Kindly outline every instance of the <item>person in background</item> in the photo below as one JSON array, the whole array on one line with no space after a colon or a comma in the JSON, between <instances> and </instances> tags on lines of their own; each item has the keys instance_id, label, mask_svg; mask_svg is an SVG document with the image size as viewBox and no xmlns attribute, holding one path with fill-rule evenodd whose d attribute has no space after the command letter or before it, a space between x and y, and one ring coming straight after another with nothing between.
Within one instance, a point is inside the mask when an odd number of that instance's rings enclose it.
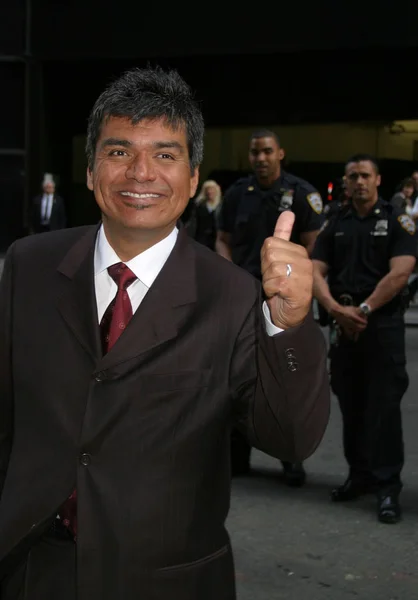
<instances>
[{"instance_id":1,"label":"person in background","mask_svg":"<svg viewBox=\"0 0 418 600\"><path fill-rule=\"evenodd\" d=\"M412 174L411 173L411 178L414 180L415 188L414 194L412 199L415 200L418 196L418 170L414 170Z\"/></svg>"},{"instance_id":2,"label":"person in background","mask_svg":"<svg viewBox=\"0 0 418 600\"><path fill-rule=\"evenodd\" d=\"M206 180L203 184L200 192L195 201L195 205L192 214L191 218L187 226L189 233L194 239L212 250L215 250L215 246L217 234L218 217L222 199L222 194L220 186L213 180Z\"/></svg>"},{"instance_id":3,"label":"person in background","mask_svg":"<svg viewBox=\"0 0 418 600\"><path fill-rule=\"evenodd\" d=\"M30 233L41 233L65 228L67 223L65 206L64 201L60 196L56 194L56 188L54 180L51 174L46 173L42 185L43 193L36 196L33 200L29 217L29 229Z\"/></svg>"},{"instance_id":4,"label":"person in background","mask_svg":"<svg viewBox=\"0 0 418 600\"><path fill-rule=\"evenodd\" d=\"M407 178L402 181L399 191L394 194L390 201L393 206L405 212L411 217L414 209L414 204L413 200L415 193L415 182L413 178Z\"/></svg>"},{"instance_id":5,"label":"person in background","mask_svg":"<svg viewBox=\"0 0 418 600\"><path fill-rule=\"evenodd\" d=\"M292 211L295 216L295 223L292 232L292 242L304 247L310 256L322 223L323 202L320 194L310 183L283 170L281 163L286 155L277 133L264 129L253 132L249 142L249 162L254 174L239 180L228 189L222 203L216 247L218 254L240 266L259 280L262 278L260 252L266 238L272 235L278 215L286 211ZM232 457L233 473L238 476L248 474L250 470L251 447L237 430L234 434L231 451ZM294 463L282 462L285 481L289 486L298 487L305 483L306 473L302 463Z\"/></svg>"},{"instance_id":6,"label":"person in background","mask_svg":"<svg viewBox=\"0 0 418 600\"><path fill-rule=\"evenodd\" d=\"M377 496L377 517L382 523L395 523L402 517L399 496L402 488L401 473L404 462L404 451L401 410L401 401L409 385L405 351L404 294L407 283L416 263L416 229L414 221L406 214L379 196L381 178L376 158L366 154L357 154L347 161L345 171L348 190L351 201L326 221L317 239L312 257L314 268L314 294L333 319L330 354L331 386L338 399L342 413L344 453L348 466L348 477L344 483L332 490L331 497L334 502L348 502L373 491Z\"/></svg>"}]
</instances>

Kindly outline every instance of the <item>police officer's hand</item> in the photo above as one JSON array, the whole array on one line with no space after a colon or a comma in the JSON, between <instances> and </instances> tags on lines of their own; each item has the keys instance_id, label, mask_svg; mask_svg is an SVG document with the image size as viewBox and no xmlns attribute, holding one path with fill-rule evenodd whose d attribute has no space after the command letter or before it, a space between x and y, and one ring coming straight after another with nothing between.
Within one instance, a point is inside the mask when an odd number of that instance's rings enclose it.
<instances>
[{"instance_id":1,"label":"police officer's hand","mask_svg":"<svg viewBox=\"0 0 418 600\"><path fill-rule=\"evenodd\" d=\"M338 308L331 311L331 315L343 329L347 336L351 339L358 337L358 334L362 332L367 326L367 318L359 311L357 307L339 305Z\"/></svg>"},{"instance_id":2,"label":"police officer's hand","mask_svg":"<svg viewBox=\"0 0 418 600\"><path fill-rule=\"evenodd\" d=\"M305 247L289 242L295 218L294 212L284 211L278 218L273 236L266 239L261 250L261 266L263 287L266 295L272 321L278 328L285 329L297 326L303 322L311 308L313 279L313 266Z\"/></svg>"}]
</instances>

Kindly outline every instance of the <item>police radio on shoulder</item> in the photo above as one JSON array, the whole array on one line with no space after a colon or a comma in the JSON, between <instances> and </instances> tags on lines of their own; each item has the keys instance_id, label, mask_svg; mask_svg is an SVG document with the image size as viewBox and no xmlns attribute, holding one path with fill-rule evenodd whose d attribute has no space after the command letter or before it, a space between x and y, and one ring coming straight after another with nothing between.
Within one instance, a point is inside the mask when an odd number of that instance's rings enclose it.
<instances>
[{"instance_id":1,"label":"police radio on shoulder","mask_svg":"<svg viewBox=\"0 0 418 600\"><path fill-rule=\"evenodd\" d=\"M370 316L370 315L372 311L370 306L366 303L361 303L359 307L360 309L366 317Z\"/></svg>"}]
</instances>

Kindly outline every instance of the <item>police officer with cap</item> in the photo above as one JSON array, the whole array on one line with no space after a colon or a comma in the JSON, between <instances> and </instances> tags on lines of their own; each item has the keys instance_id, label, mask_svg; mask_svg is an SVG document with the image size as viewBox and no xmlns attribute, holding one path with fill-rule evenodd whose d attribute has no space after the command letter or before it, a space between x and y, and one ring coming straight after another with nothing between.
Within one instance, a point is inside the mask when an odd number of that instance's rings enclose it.
<instances>
[{"instance_id":1,"label":"police officer with cap","mask_svg":"<svg viewBox=\"0 0 418 600\"><path fill-rule=\"evenodd\" d=\"M331 364L331 386L339 401L343 419L343 435L344 451L350 472L345 483L332 491L331 496L334 502L348 501L370 492L377 492L377 517L383 523L396 523L401 515L399 496L402 487L401 478L404 456L400 403L409 383L406 367L404 314L404 295L409 277L415 265L416 243L415 225L411 218L377 196L381 178L376 160L372 156L359 154L348 160L345 170L347 190L352 201L325 222L316 242L312 257L314 265L314 295L328 312L332 321L332 330L330 354Z\"/></svg>"},{"instance_id":2,"label":"police officer with cap","mask_svg":"<svg viewBox=\"0 0 418 600\"><path fill-rule=\"evenodd\" d=\"M286 172L281 169L281 160L285 157L278 136L270 130L261 130L253 133L250 140L249 159L254 174L239 180L227 190L220 213L216 249L218 253L246 270L261 281L260 253L264 240L272 235L279 214L287 209L293 211L296 217L291 241L303 245L310 254L314 246L315 240L322 223L321 216L323 205L321 197L315 188L307 182ZM234 475L248 473L251 449L244 438L238 432L234 432L232 446L232 467ZM296 486L304 485L306 475L302 464L282 463L286 481L289 485Z\"/></svg>"}]
</instances>

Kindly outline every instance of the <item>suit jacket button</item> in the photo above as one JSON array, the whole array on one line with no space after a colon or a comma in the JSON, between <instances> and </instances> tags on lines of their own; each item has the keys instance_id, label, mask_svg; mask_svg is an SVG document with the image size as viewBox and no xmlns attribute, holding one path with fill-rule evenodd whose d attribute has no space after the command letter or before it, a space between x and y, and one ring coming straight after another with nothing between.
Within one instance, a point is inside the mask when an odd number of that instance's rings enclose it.
<instances>
[{"instance_id":1,"label":"suit jacket button","mask_svg":"<svg viewBox=\"0 0 418 600\"><path fill-rule=\"evenodd\" d=\"M294 348L289 348L285 350L285 356L289 359L294 358Z\"/></svg>"},{"instance_id":2,"label":"suit jacket button","mask_svg":"<svg viewBox=\"0 0 418 600\"><path fill-rule=\"evenodd\" d=\"M292 372L296 371L298 368L298 363L296 361L290 360L288 362L288 370Z\"/></svg>"},{"instance_id":3,"label":"suit jacket button","mask_svg":"<svg viewBox=\"0 0 418 600\"><path fill-rule=\"evenodd\" d=\"M103 372L98 372L95 377L96 382L103 382L106 378L106 374Z\"/></svg>"},{"instance_id":4,"label":"suit jacket button","mask_svg":"<svg viewBox=\"0 0 418 600\"><path fill-rule=\"evenodd\" d=\"M90 465L91 461L91 457L90 454L84 453L80 456L80 463L81 465L86 467Z\"/></svg>"}]
</instances>

